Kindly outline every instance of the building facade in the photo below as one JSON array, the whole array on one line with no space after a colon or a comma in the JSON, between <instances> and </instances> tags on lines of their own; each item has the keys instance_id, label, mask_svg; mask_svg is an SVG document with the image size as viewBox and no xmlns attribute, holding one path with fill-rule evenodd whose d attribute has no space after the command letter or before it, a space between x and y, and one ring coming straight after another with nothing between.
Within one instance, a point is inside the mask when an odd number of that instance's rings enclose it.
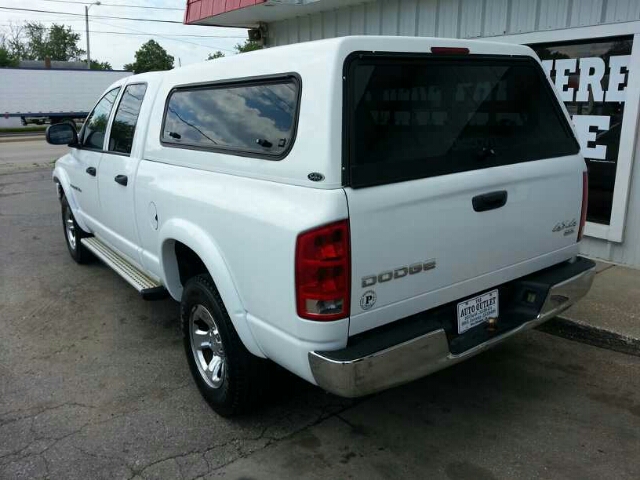
<instances>
[{"instance_id":1,"label":"building facade","mask_svg":"<svg viewBox=\"0 0 640 480\"><path fill-rule=\"evenodd\" d=\"M640 102L640 0L294 0L188 0L184 23L254 28L260 27L267 47L348 35L397 35L481 39L530 45L538 54L573 118L583 152L589 165L590 195L587 226L582 246L583 253L592 257L640 268L640 161L634 161L640 145L638 134L638 114Z\"/></svg>"}]
</instances>

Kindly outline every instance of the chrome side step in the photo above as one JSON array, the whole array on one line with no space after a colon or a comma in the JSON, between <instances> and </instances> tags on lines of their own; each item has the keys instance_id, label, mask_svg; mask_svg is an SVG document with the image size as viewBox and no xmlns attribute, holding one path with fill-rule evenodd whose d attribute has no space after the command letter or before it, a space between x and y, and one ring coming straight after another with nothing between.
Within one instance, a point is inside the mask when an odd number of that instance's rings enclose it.
<instances>
[{"instance_id":1,"label":"chrome side step","mask_svg":"<svg viewBox=\"0 0 640 480\"><path fill-rule=\"evenodd\" d=\"M163 285L140 270L121 255L110 248L96 237L81 238L82 244L98 258L110 267L139 292L144 299L151 300L166 298L169 294Z\"/></svg>"}]
</instances>

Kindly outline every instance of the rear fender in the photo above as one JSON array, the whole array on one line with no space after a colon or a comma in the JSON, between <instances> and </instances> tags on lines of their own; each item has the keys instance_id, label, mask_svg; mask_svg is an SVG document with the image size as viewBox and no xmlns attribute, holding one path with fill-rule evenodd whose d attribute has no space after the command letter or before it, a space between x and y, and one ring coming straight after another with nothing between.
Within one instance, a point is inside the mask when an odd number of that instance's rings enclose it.
<instances>
[{"instance_id":1,"label":"rear fender","mask_svg":"<svg viewBox=\"0 0 640 480\"><path fill-rule=\"evenodd\" d=\"M254 355L265 358L264 354L257 343L247 321L247 314L234 283L229 269L219 248L211 236L198 226L183 219L174 218L164 223L160 230L161 254L161 269L165 286L173 298L179 301L182 295L183 287L181 283L175 251L175 242L179 241L195 252L203 262L214 281L232 322L240 338L247 349Z\"/></svg>"}]
</instances>

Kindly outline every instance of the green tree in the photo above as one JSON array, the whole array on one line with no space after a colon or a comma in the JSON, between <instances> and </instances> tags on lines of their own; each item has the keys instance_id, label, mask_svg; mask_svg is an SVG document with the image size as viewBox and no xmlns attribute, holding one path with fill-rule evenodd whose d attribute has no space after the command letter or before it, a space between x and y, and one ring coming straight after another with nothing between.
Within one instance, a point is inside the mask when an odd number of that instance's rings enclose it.
<instances>
[{"instance_id":1,"label":"green tree","mask_svg":"<svg viewBox=\"0 0 640 480\"><path fill-rule=\"evenodd\" d=\"M109 62L102 62L91 59L90 69L93 70L114 70ZM86 60L84 62L86 65Z\"/></svg>"},{"instance_id":2,"label":"green tree","mask_svg":"<svg viewBox=\"0 0 640 480\"><path fill-rule=\"evenodd\" d=\"M225 54L222 52L218 50L218 51L209 54L206 60L213 60L218 58L225 57Z\"/></svg>"},{"instance_id":3,"label":"green tree","mask_svg":"<svg viewBox=\"0 0 640 480\"><path fill-rule=\"evenodd\" d=\"M235 44L234 50L238 53L244 53L256 50L262 49L263 47L260 42L252 41L248 39L242 44ZM218 51L209 54L206 60L211 60L223 57L225 57L224 53L218 50Z\"/></svg>"},{"instance_id":4,"label":"green tree","mask_svg":"<svg viewBox=\"0 0 640 480\"><path fill-rule=\"evenodd\" d=\"M49 28L39 23L28 22L21 25L10 25L9 32L0 38L0 58L2 58L1 48L7 50L16 67L20 59L29 60L43 60L47 58L56 61L67 61L78 60L86 52L78 47L80 36L72 31L70 27L60 24L53 24ZM112 70L110 63L91 60L91 70Z\"/></svg>"},{"instance_id":5,"label":"green tree","mask_svg":"<svg viewBox=\"0 0 640 480\"><path fill-rule=\"evenodd\" d=\"M2 44L9 52L12 57L18 61L21 59L28 59L26 43L24 40L24 25L11 23L10 22L8 31L3 34Z\"/></svg>"},{"instance_id":6,"label":"green tree","mask_svg":"<svg viewBox=\"0 0 640 480\"><path fill-rule=\"evenodd\" d=\"M166 50L159 44L153 40L149 40L138 49L135 54L135 60L133 63L124 65L125 70L134 72L135 74L151 71L155 71L168 70L174 68L174 57L168 54Z\"/></svg>"},{"instance_id":7,"label":"green tree","mask_svg":"<svg viewBox=\"0 0 640 480\"><path fill-rule=\"evenodd\" d=\"M262 49L263 47L261 43L247 39L244 44L237 44L234 48L237 52L238 53L244 53L256 50Z\"/></svg>"},{"instance_id":8,"label":"green tree","mask_svg":"<svg viewBox=\"0 0 640 480\"><path fill-rule=\"evenodd\" d=\"M48 28L41 23L33 22L27 22L25 25L26 46L24 59L39 60L43 60L47 57L55 61L63 61L78 60L86 53L78 45L80 39L80 35L72 31L71 27L60 24L53 24Z\"/></svg>"},{"instance_id":9,"label":"green tree","mask_svg":"<svg viewBox=\"0 0 640 480\"><path fill-rule=\"evenodd\" d=\"M0 67L18 67L19 62L4 45L0 45Z\"/></svg>"}]
</instances>

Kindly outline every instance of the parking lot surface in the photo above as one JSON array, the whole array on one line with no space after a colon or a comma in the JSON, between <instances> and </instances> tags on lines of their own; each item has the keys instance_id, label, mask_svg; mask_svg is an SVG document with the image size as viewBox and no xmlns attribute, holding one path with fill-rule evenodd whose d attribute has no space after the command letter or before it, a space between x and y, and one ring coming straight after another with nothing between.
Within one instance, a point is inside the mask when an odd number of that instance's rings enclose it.
<instances>
[{"instance_id":1,"label":"parking lot surface","mask_svg":"<svg viewBox=\"0 0 640 480\"><path fill-rule=\"evenodd\" d=\"M54 146L47 144L43 137L36 139L30 138L27 140L13 141L20 139L13 137L9 142L7 138L0 138L0 174L13 171L45 166L52 166L54 160L65 154L69 149L65 146Z\"/></svg>"},{"instance_id":2,"label":"parking lot surface","mask_svg":"<svg viewBox=\"0 0 640 480\"><path fill-rule=\"evenodd\" d=\"M274 380L275 393L255 414L237 419L220 419L201 398L188 372L178 322L178 306L174 301L144 302L128 284L99 262L86 266L76 265L69 256L63 239L59 208L48 167L28 171L0 174L0 478L63 479L196 478L265 479L296 478L376 479L400 478L491 479L513 478L640 479L640 358L580 344L535 331L519 336L474 359L411 384L359 400L342 400L287 374Z\"/></svg>"}]
</instances>

